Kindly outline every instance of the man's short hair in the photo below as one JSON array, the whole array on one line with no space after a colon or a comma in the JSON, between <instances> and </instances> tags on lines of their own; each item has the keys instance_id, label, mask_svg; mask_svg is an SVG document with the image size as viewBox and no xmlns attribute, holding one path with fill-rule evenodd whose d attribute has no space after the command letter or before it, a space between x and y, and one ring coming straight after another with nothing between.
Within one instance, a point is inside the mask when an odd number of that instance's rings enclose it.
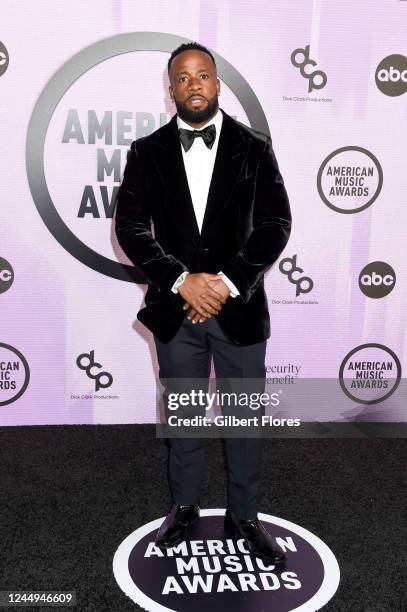
<instances>
[{"instance_id":1,"label":"man's short hair","mask_svg":"<svg viewBox=\"0 0 407 612\"><path fill-rule=\"evenodd\" d=\"M196 50L204 52L210 56L214 64L216 70L216 65L215 60L211 52L207 48L200 44L196 42L191 42L189 43L183 43L173 51L168 61L168 74L170 77L170 70L173 59L182 52L190 50Z\"/></svg>"}]
</instances>

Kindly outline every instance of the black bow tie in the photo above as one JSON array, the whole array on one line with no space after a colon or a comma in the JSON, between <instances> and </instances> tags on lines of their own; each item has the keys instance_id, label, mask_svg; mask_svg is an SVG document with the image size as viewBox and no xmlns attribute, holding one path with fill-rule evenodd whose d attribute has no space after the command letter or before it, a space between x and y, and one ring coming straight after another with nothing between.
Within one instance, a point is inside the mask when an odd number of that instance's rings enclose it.
<instances>
[{"instance_id":1,"label":"black bow tie","mask_svg":"<svg viewBox=\"0 0 407 612\"><path fill-rule=\"evenodd\" d=\"M216 128L214 124L212 124L201 130L191 130L179 128L179 134L181 142L186 153L191 147L193 142L196 137L202 137L207 147L211 149L215 141L216 133Z\"/></svg>"}]
</instances>

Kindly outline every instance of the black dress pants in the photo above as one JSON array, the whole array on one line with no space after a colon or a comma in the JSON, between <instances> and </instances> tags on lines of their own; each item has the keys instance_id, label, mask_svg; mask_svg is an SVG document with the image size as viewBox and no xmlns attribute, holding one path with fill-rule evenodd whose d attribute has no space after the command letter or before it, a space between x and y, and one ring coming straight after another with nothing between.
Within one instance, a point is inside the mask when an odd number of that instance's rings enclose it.
<instances>
[{"instance_id":1,"label":"black dress pants","mask_svg":"<svg viewBox=\"0 0 407 612\"><path fill-rule=\"evenodd\" d=\"M190 378L209 379L212 356L217 380L230 378L241 379L256 379L262 383L265 379L265 364L266 340L247 346L242 346L232 343L223 333L214 315L205 322L194 324L185 317L181 327L171 341L164 343L154 336L158 359L160 379ZM248 520L256 518L259 506L262 453L262 438L258 435L254 437L225 437L228 475L228 505L239 519ZM168 472L170 490L173 502L182 505L191 505L199 502L201 479L204 461L204 442L203 438L170 437Z\"/></svg>"}]
</instances>

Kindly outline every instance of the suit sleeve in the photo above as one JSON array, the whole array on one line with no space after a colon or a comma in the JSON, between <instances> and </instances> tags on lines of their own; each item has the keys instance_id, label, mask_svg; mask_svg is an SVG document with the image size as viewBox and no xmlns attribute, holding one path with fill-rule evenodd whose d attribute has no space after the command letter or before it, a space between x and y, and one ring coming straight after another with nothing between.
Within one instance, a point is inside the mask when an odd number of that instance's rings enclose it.
<instances>
[{"instance_id":1,"label":"suit sleeve","mask_svg":"<svg viewBox=\"0 0 407 612\"><path fill-rule=\"evenodd\" d=\"M222 270L239 289L242 299L246 303L256 289L266 271L277 259L287 243L290 235L291 227L291 213L288 197L273 149L270 138L268 138L258 166L252 218L252 230L246 242L237 255L222 266Z\"/></svg>"},{"instance_id":2,"label":"suit sleeve","mask_svg":"<svg viewBox=\"0 0 407 612\"><path fill-rule=\"evenodd\" d=\"M182 272L188 270L186 266L172 255L165 253L162 247L152 234L151 227L151 202L140 156L137 147L136 141L133 141L129 152L122 182L119 189L116 203L115 226L116 236L121 247L129 259L142 270L148 281L162 292L169 292L175 281Z\"/></svg>"}]
</instances>

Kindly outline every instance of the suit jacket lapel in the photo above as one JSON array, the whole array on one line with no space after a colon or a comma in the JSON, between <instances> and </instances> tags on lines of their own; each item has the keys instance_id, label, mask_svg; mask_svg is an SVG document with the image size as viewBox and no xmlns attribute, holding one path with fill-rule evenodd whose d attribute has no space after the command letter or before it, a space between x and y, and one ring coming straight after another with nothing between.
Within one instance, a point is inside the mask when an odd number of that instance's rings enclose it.
<instances>
[{"instance_id":1,"label":"suit jacket lapel","mask_svg":"<svg viewBox=\"0 0 407 612\"><path fill-rule=\"evenodd\" d=\"M212 175L201 233L201 239L205 239L216 224L216 220L227 204L231 195L233 188L248 154L251 139L247 137L234 120L221 109L223 115L223 119L215 161Z\"/></svg>"},{"instance_id":2,"label":"suit jacket lapel","mask_svg":"<svg viewBox=\"0 0 407 612\"><path fill-rule=\"evenodd\" d=\"M156 137L153 142L154 146L153 154L157 169L167 190L167 191L174 203L176 216L180 218L180 221L188 227L190 239L195 242L199 241L200 235L195 215L184 164L182 154L176 119L176 115L174 115L168 124L156 132Z\"/></svg>"},{"instance_id":3,"label":"suit jacket lapel","mask_svg":"<svg viewBox=\"0 0 407 612\"><path fill-rule=\"evenodd\" d=\"M154 141L155 162L162 179L177 209L177 215L190 230L190 238L197 242L202 241L215 226L216 219L228 202L235 183L247 156L251 140L231 117L221 109L223 119L207 202L202 226L201 235L197 224L183 160L175 114L169 123L157 132L157 136Z\"/></svg>"}]
</instances>

